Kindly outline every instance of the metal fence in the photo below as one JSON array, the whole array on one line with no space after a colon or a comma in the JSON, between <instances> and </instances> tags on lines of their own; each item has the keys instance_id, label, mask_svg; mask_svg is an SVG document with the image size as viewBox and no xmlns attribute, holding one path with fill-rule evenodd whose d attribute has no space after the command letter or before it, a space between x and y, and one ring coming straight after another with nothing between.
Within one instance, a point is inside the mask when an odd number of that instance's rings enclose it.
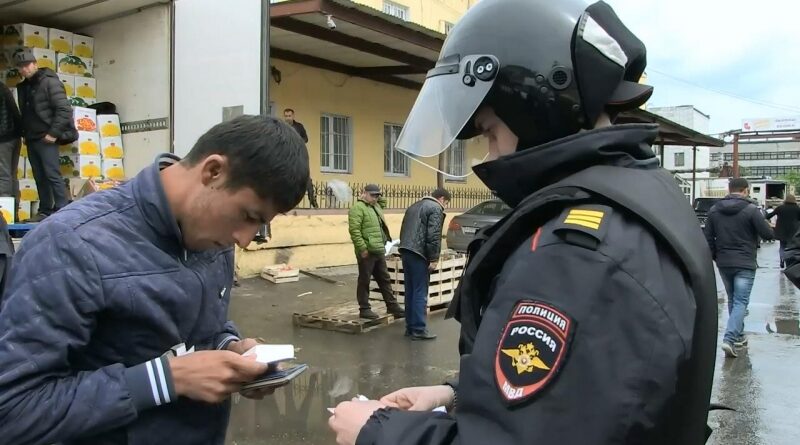
<instances>
[{"instance_id":1,"label":"metal fence","mask_svg":"<svg viewBox=\"0 0 800 445\"><path fill-rule=\"evenodd\" d=\"M387 209L403 209L407 208L420 199L431 194L437 187L429 186L390 184L378 184L387 202ZM367 183L348 183L350 199L341 200L337 198L332 189L327 182L313 182L313 195L318 209L349 209L360 196ZM486 200L494 198L493 194L486 188L445 187L451 194L450 208L461 209L468 209ZM313 209L308 193L296 208L303 209Z\"/></svg>"}]
</instances>

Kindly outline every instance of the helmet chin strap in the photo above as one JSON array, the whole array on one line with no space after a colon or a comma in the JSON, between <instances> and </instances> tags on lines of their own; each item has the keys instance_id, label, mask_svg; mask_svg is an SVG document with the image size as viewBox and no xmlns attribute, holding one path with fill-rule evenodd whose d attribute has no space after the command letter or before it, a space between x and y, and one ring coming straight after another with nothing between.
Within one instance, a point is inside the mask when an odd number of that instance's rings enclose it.
<instances>
[{"instance_id":1,"label":"helmet chin strap","mask_svg":"<svg viewBox=\"0 0 800 445\"><path fill-rule=\"evenodd\" d=\"M445 172L441 170L436 167L430 165L414 156L408 156L408 158L431 170L443 175L448 178L457 179L464 179L474 174L474 171L470 170L467 174L463 175L455 175ZM485 162L489 155L488 150L482 159L472 159L472 166Z\"/></svg>"}]
</instances>

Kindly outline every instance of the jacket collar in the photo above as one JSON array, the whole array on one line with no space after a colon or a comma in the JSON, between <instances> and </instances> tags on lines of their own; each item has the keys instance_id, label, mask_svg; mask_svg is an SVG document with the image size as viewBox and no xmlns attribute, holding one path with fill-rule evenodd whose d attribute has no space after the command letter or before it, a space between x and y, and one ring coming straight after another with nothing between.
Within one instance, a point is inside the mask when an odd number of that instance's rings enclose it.
<instances>
[{"instance_id":1,"label":"jacket collar","mask_svg":"<svg viewBox=\"0 0 800 445\"><path fill-rule=\"evenodd\" d=\"M526 197L540 189L579 171L594 165L615 165L627 167L655 168L659 165L651 146L657 137L658 127L654 124L623 124L579 133L477 165L473 169L478 177L491 189L493 193L509 205L515 207Z\"/></svg>"},{"instance_id":2,"label":"jacket collar","mask_svg":"<svg viewBox=\"0 0 800 445\"><path fill-rule=\"evenodd\" d=\"M426 199L431 200L441 207L444 211L444 206L435 198L431 196L426 196L422 199Z\"/></svg>"},{"instance_id":3,"label":"jacket collar","mask_svg":"<svg viewBox=\"0 0 800 445\"><path fill-rule=\"evenodd\" d=\"M165 153L158 156L153 164L137 175L133 181L133 188L135 200L147 223L159 237L172 247L176 249L185 250L181 230L175 217L172 212L166 196L160 174L161 170L179 162L180 158L172 154Z\"/></svg>"}]
</instances>

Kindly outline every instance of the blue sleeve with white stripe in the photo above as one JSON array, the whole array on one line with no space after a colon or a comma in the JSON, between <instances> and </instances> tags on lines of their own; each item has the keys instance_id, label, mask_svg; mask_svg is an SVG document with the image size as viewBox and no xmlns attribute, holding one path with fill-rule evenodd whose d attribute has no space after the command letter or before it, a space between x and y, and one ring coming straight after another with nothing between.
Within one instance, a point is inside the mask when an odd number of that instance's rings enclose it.
<instances>
[{"instance_id":1,"label":"blue sleeve with white stripe","mask_svg":"<svg viewBox=\"0 0 800 445\"><path fill-rule=\"evenodd\" d=\"M123 364L114 364L91 371L75 371L70 367L69 353L86 347L90 342L98 314L104 310L105 299L99 273L90 248L73 232L55 222L44 224L29 234L13 263L10 281L0 315L0 438L0 442L11 444L46 444L64 442L121 427L133 422L142 410L172 401L175 397L166 359L158 358L127 369Z\"/></svg>"},{"instance_id":2,"label":"blue sleeve with white stripe","mask_svg":"<svg viewBox=\"0 0 800 445\"><path fill-rule=\"evenodd\" d=\"M132 401L137 412L157 406L170 403L176 400L176 396L168 361L164 356L139 365L126 369L124 374L129 387Z\"/></svg>"}]
</instances>

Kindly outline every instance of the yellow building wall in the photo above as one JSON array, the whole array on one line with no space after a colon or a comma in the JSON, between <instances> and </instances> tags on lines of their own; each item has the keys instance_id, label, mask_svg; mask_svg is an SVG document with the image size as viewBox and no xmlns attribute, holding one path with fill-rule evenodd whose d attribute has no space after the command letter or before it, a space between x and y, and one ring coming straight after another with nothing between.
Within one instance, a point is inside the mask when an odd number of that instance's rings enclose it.
<instances>
[{"instance_id":1,"label":"yellow building wall","mask_svg":"<svg viewBox=\"0 0 800 445\"><path fill-rule=\"evenodd\" d=\"M408 7L409 11L410 21L439 32L444 32L443 21L445 21L455 24L468 8L477 2L477 0L391 0L392 3ZM373 8L378 10L383 11L384 0L354 0L355 3L359 3Z\"/></svg>"},{"instance_id":2,"label":"yellow building wall","mask_svg":"<svg viewBox=\"0 0 800 445\"><path fill-rule=\"evenodd\" d=\"M314 214L304 215L282 215L275 218L271 224L273 237L270 242L260 245L253 243L245 250L236 248L236 263L237 273L240 278L246 278L258 275L265 266L283 263L287 263L296 268L305 269L351 265L356 264L356 258L348 230L348 216L344 214L326 215ZM401 225L404 213L389 211L384 215L391 234L394 239L399 239ZM444 224L443 235L445 235L450 221L459 211L446 210L447 217ZM443 238L442 247L446 248L446 242Z\"/></svg>"},{"instance_id":3,"label":"yellow building wall","mask_svg":"<svg viewBox=\"0 0 800 445\"><path fill-rule=\"evenodd\" d=\"M403 125L419 92L413 90L281 60L274 58L271 62L281 73L281 83L277 83L272 78L270 88L270 99L278 116L286 108L295 109L295 118L305 126L309 140L307 145L309 152L312 178L316 181L327 181L337 179L349 182L416 185L435 187L437 183L437 172L409 159L409 176L395 176L384 173L384 123ZM352 168L350 174L330 173L322 172L320 165L320 117L323 113L350 117L352 137ZM466 154L467 172L471 172L471 166L482 161L486 154L484 137L467 142ZM460 187L485 188L473 173L463 182L446 182L446 188L455 189ZM438 166L438 158L420 159L433 166Z\"/></svg>"}]
</instances>

